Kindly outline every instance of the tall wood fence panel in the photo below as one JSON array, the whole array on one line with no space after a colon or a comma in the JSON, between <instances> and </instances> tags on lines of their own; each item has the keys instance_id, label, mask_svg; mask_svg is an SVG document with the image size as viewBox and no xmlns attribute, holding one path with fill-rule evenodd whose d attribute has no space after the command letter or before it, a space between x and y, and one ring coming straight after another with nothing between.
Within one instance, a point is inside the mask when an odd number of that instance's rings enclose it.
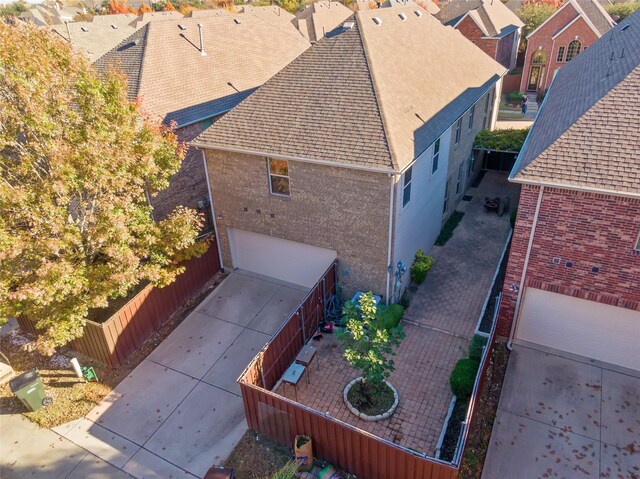
<instances>
[{"instance_id":1,"label":"tall wood fence panel","mask_svg":"<svg viewBox=\"0 0 640 479\"><path fill-rule=\"evenodd\" d=\"M84 330L83 336L71 342L69 346L85 355L111 367L120 367L133 352L134 352L180 308L212 278L221 268L216 244L214 240L206 253L199 258L194 258L185 262L185 271L171 284L163 288L146 287L135 296L115 314L103 323L87 321ZM23 317L17 319L22 329L33 334L38 334L33 321Z\"/></svg>"}]
</instances>

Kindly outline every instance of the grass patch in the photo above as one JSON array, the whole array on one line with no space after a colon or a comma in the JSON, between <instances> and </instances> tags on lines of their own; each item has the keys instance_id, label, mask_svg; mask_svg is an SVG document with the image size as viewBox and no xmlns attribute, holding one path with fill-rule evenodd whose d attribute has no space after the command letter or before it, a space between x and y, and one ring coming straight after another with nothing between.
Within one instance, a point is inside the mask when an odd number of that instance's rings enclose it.
<instances>
[{"instance_id":1,"label":"grass patch","mask_svg":"<svg viewBox=\"0 0 640 479\"><path fill-rule=\"evenodd\" d=\"M393 391L386 383L382 383L379 387L372 388L370 384L359 381L352 386L347 395L349 402L359 411L370 416L375 416L383 413L387 411L393 406L395 399Z\"/></svg>"},{"instance_id":2,"label":"grass patch","mask_svg":"<svg viewBox=\"0 0 640 479\"><path fill-rule=\"evenodd\" d=\"M449 219L447 220L435 242L436 245L441 246L445 245L453 235L454 230L458 225L464 216L464 213L459 211L454 211Z\"/></svg>"}]
</instances>

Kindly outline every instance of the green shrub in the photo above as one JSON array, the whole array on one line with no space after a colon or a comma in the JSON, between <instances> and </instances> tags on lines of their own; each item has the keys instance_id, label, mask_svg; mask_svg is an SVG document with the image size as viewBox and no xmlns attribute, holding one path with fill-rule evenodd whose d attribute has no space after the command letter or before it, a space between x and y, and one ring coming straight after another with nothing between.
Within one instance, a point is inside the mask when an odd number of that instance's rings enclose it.
<instances>
[{"instance_id":1,"label":"green shrub","mask_svg":"<svg viewBox=\"0 0 640 479\"><path fill-rule=\"evenodd\" d=\"M515 229L515 225L517 216L517 212L518 208L516 207L512 209L510 215L510 219L511 227Z\"/></svg>"},{"instance_id":2,"label":"green shrub","mask_svg":"<svg viewBox=\"0 0 640 479\"><path fill-rule=\"evenodd\" d=\"M457 362L450 376L450 386L453 394L459 398L464 399L470 397L472 393L476 375L479 367L479 363L473 359L463 358Z\"/></svg>"},{"instance_id":3,"label":"green shrub","mask_svg":"<svg viewBox=\"0 0 640 479\"><path fill-rule=\"evenodd\" d=\"M431 268L433 264L433 260L431 257L424 255L424 253L420 248L416 253L413 263L411 267L411 280L417 284L421 284L426 278L427 274Z\"/></svg>"},{"instance_id":4,"label":"green shrub","mask_svg":"<svg viewBox=\"0 0 640 479\"><path fill-rule=\"evenodd\" d=\"M464 215L464 213L459 211L454 211L443 227L438 237L435 242L435 245L442 246L453 236L453 232L460 222Z\"/></svg>"},{"instance_id":5,"label":"green shrub","mask_svg":"<svg viewBox=\"0 0 640 479\"><path fill-rule=\"evenodd\" d=\"M296 479L298 471L298 466L297 461L291 460L280 469L271 476L271 479Z\"/></svg>"},{"instance_id":6,"label":"green shrub","mask_svg":"<svg viewBox=\"0 0 640 479\"><path fill-rule=\"evenodd\" d=\"M511 103L514 103L522 101L524 97L523 93L519 91L515 91L517 92L512 92L507 94L506 97L507 101Z\"/></svg>"},{"instance_id":7,"label":"green shrub","mask_svg":"<svg viewBox=\"0 0 640 479\"><path fill-rule=\"evenodd\" d=\"M523 145L529 131L529 127L522 129L487 130L481 130L476 136L474 143L474 148L497 151L519 152Z\"/></svg>"},{"instance_id":8,"label":"green shrub","mask_svg":"<svg viewBox=\"0 0 640 479\"><path fill-rule=\"evenodd\" d=\"M402 305L398 304L391 304L387 306L382 305L377 307L377 312L378 318L382 321L384 329L388 330L393 328L397 326L402 318L405 309Z\"/></svg>"},{"instance_id":9,"label":"green shrub","mask_svg":"<svg viewBox=\"0 0 640 479\"><path fill-rule=\"evenodd\" d=\"M468 357L473 360L480 362L484 348L487 343L487 338L479 335L474 335L469 345L468 352Z\"/></svg>"},{"instance_id":10,"label":"green shrub","mask_svg":"<svg viewBox=\"0 0 640 479\"><path fill-rule=\"evenodd\" d=\"M611 5L607 5L605 9L613 19L617 22L619 22L633 13L640 8L640 2L626 2L624 3L618 3Z\"/></svg>"}]
</instances>

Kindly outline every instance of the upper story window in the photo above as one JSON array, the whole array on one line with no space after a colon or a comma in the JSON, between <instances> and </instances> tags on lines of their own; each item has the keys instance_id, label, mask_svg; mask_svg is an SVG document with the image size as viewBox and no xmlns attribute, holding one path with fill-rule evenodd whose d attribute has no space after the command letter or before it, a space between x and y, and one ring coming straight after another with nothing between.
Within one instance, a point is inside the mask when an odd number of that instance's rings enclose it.
<instances>
[{"instance_id":1,"label":"upper story window","mask_svg":"<svg viewBox=\"0 0 640 479\"><path fill-rule=\"evenodd\" d=\"M558 52L556 60L557 62L561 62L564 60L565 48L564 46L560 46Z\"/></svg>"},{"instance_id":2,"label":"upper story window","mask_svg":"<svg viewBox=\"0 0 640 479\"><path fill-rule=\"evenodd\" d=\"M483 117L483 129L487 129L487 122L489 110L489 106L491 97L491 93L488 93L485 98L484 112Z\"/></svg>"},{"instance_id":3,"label":"upper story window","mask_svg":"<svg viewBox=\"0 0 640 479\"><path fill-rule=\"evenodd\" d=\"M640 235L639 233L638 238L636 242L635 249L636 251L640 251Z\"/></svg>"},{"instance_id":4,"label":"upper story window","mask_svg":"<svg viewBox=\"0 0 640 479\"><path fill-rule=\"evenodd\" d=\"M435 141L434 145L432 163L432 174L433 174L437 171L438 167L440 148L440 138L439 138Z\"/></svg>"},{"instance_id":5,"label":"upper story window","mask_svg":"<svg viewBox=\"0 0 640 479\"><path fill-rule=\"evenodd\" d=\"M470 131L473 127L475 110L475 105L474 105L471 107L470 114L468 121L468 128Z\"/></svg>"},{"instance_id":6,"label":"upper story window","mask_svg":"<svg viewBox=\"0 0 640 479\"><path fill-rule=\"evenodd\" d=\"M457 122L456 124L455 131L455 135L454 140L456 145L459 143L460 139L461 128L462 122L462 117L460 117Z\"/></svg>"},{"instance_id":7,"label":"upper story window","mask_svg":"<svg viewBox=\"0 0 640 479\"><path fill-rule=\"evenodd\" d=\"M268 164L269 180L270 194L289 197L290 195L289 173L288 168L288 161L284 160L268 158Z\"/></svg>"},{"instance_id":8,"label":"upper story window","mask_svg":"<svg viewBox=\"0 0 640 479\"><path fill-rule=\"evenodd\" d=\"M545 64L546 62L546 53L542 50L537 50L533 53L532 58L532 63L535 64Z\"/></svg>"},{"instance_id":9,"label":"upper story window","mask_svg":"<svg viewBox=\"0 0 640 479\"><path fill-rule=\"evenodd\" d=\"M568 62L574 58L580 53L582 46L580 41L578 40L574 40L569 43L567 51L566 60Z\"/></svg>"},{"instance_id":10,"label":"upper story window","mask_svg":"<svg viewBox=\"0 0 640 479\"><path fill-rule=\"evenodd\" d=\"M412 166L405 171L403 178L403 207L409 203L411 195L412 168Z\"/></svg>"}]
</instances>

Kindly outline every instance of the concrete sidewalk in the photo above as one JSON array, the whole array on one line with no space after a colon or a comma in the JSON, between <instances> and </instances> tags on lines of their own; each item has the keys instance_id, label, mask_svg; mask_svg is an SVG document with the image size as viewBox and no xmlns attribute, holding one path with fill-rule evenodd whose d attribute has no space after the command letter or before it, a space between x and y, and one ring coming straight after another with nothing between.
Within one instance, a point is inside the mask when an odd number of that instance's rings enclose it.
<instances>
[{"instance_id":1,"label":"concrete sidewalk","mask_svg":"<svg viewBox=\"0 0 640 479\"><path fill-rule=\"evenodd\" d=\"M236 380L242 371L305 296L309 289L250 273L237 271L232 273L124 380L84 418L60 426L51 431L38 428L21 417L2 417L2 464L11 473L0 477L24 477L30 475L49 478L93 477L180 478L203 477L211 465L223 463L246 430L243 403ZM30 446L35 440L37 448Z\"/></svg>"},{"instance_id":2,"label":"concrete sidewalk","mask_svg":"<svg viewBox=\"0 0 640 479\"><path fill-rule=\"evenodd\" d=\"M0 477L4 479L14 479L29 477L36 477L42 479L125 479L131 476L70 441L50 430L41 428L20 414L5 414L0 411Z\"/></svg>"}]
</instances>

